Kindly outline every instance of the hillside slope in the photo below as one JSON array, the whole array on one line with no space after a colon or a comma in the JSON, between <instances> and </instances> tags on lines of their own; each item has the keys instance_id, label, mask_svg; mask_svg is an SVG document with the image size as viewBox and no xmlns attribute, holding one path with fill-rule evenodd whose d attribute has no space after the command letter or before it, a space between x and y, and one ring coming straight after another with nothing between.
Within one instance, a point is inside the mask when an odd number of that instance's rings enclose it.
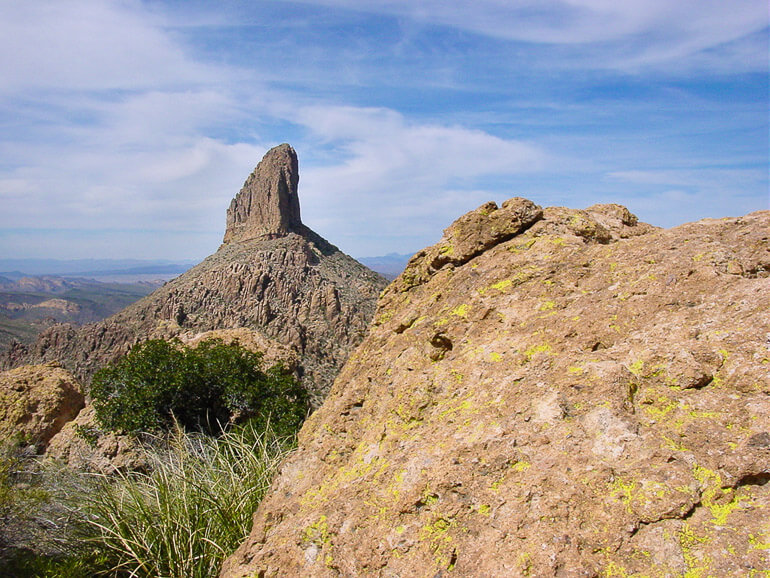
<instances>
[{"instance_id":1,"label":"hillside slope","mask_svg":"<svg viewBox=\"0 0 770 578\"><path fill-rule=\"evenodd\" d=\"M298 451L288 460L256 514L252 535L226 563L221 576L630 576L637 572L658 576L752 576L770 568L770 252L770 212L688 224L665 231L642 224L622 206L600 205L584 210L542 209L523 199L512 199L499 208L491 202L455 221L438 244L417 254L380 299L372 330L343 368L323 406L304 424Z\"/></svg>"}]
</instances>

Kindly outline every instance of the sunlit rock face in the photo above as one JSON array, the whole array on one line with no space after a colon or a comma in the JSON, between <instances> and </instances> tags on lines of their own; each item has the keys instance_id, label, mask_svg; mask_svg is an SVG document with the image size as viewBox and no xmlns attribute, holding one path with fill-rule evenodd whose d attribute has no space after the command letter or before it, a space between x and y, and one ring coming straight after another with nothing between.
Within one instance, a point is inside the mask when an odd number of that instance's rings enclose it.
<instances>
[{"instance_id":1,"label":"sunlit rock face","mask_svg":"<svg viewBox=\"0 0 770 578\"><path fill-rule=\"evenodd\" d=\"M380 299L371 331L347 362L323 405L302 427L299 450L289 458L257 513L250 537L224 566L222 576L562 576L683 575L751 576L770 568L770 257L770 212L692 223L664 231L639 222L625 207L598 204L585 210L541 208L524 199L512 199L499 207L491 202L455 221L437 244L418 253Z\"/></svg>"},{"instance_id":2,"label":"sunlit rock face","mask_svg":"<svg viewBox=\"0 0 770 578\"><path fill-rule=\"evenodd\" d=\"M301 221L298 191L299 175L297 154L289 144L282 144L270 150L247 179L242 189L232 201L227 211L225 243L284 236L291 232L302 233L304 228Z\"/></svg>"}]
</instances>

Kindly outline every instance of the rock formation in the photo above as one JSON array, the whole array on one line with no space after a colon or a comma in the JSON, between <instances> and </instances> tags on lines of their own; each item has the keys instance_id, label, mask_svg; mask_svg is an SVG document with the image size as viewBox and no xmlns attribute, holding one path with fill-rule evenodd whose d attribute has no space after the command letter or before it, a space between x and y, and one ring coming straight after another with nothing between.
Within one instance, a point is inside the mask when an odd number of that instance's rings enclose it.
<instances>
[{"instance_id":1,"label":"rock formation","mask_svg":"<svg viewBox=\"0 0 770 578\"><path fill-rule=\"evenodd\" d=\"M622 206L601 204L584 210L538 207L524 199L511 199L500 208L488 203L450 225L439 243L417 254L380 300L372 329L342 370L324 404L302 427L299 450L288 459L255 516L251 536L226 563L221 576L631 576L759 576L770 567L770 212L698 222L663 231L641 223Z\"/></svg>"},{"instance_id":2,"label":"rock formation","mask_svg":"<svg viewBox=\"0 0 770 578\"><path fill-rule=\"evenodd\" d=\"M299 177L297 156L293 148L287 144L283 144L270 151L247 179L242 189L232 201L227 213L227 224L224 242L236 242L262 238L272 238L284 236L291 232L302 233L304 229L300 216L300 205L297 193Z\"/></svg>"},{"instance_id":3,"label":"rock formation","mask_svg":"<svg viewBox=\"0 0 770 578\"><path fill-rule=\"evenodd\" d=\"M61 430L64 425L75 417L84 405L84 398L79 385L71 374L56 364L26 366L0 373L0 440L34 446L36 451L43 451L51 439Z\"/></svg>"},{"instance_id":4,"label":"rock formation","mask_svg":"<svg viewBox=\"0 0 770 578\"><path fill-rule=\"evenodd\" d=\"M58 360L86 381L96 369L123 355L137 342L156 337L191 339L203 332L215 330L236 330L252 332L254 340L279 344L292 350L296 358L297 373L319 403L350 352L363 338L385 280L343 253L301 223L298 195L298 166L296 152L285 143L270 150L245 183L227 211L227 228L221 248L197 266L121 312L103 321L76 329L68 325L57 325L43 332L32 346L12 348L6 356L5 366Z\"/></svg>"}]
</instances>

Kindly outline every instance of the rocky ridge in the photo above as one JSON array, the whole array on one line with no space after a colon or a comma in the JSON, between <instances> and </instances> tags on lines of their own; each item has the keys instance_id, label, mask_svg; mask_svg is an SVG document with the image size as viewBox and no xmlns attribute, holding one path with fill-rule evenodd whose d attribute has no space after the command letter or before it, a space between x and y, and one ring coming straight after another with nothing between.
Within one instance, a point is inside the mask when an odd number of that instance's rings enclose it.
<instances>
[{"instance_id":1,"label":"rocky ridge","mask_svg":"<svg viewBox=\"0 0 770 578\"><path fill-rule=\"evenodd\" d=\"M598 204L585 210L541 208L524 199L510 199L499 208L491 202L455 221L437 244L418 253L380 299L372 330L344 366L323 406L304 424L297 452L290 457L255 515L251 536L226 563L221 576L496 576L759 575L770 567L770 249L770 212L696 222L664 231L639 222L625 207Z\"/></svg>"},{"instance_id":2,"label":"rocky ridge","mask_svg":"<svg viewBox=\"0 0 770 578\"><path fill-rule=\"evenodd\" d=\"M246 330L254 334L254 339L290 349L295 353L297 373L318 404L350 352L362 339L373 313L378 295L386 283L384 279L346 255L302 224L297 189L299 176L296 152L285 143L270 150L247 180L227 211L227 228L222 247L200 264L143 299L104 321L79 328L64 324L47 329L28 347L17 345L8 352L2 363L6 367L27 363L59 361L84 381L102 365L121 357L136 343L151 338L179 338L188 340L203 332L215 330Z\"/></svg>"}]
</instances>

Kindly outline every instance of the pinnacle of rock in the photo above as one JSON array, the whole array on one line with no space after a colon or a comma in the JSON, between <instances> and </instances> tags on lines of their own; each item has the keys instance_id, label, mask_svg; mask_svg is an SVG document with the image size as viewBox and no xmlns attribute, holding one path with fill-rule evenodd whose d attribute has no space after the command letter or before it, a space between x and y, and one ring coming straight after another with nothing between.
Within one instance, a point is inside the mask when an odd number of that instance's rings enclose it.
<instances>
[{"instance_id":1,"label":"pinnacle of rock","mask_svg":"<svg viewBox=\"0 0 770 578\"><path fill-rule=\"evenodd\" d=\"M291 146L284 143L269 150L245 182L242 188L232 201L227 211L225 243L244 241L260 238L277 238L292 232L299 232L303 229L300 214L300 206L297 191L299 178L297 154Z\"/></svg>"}]
</instances>

